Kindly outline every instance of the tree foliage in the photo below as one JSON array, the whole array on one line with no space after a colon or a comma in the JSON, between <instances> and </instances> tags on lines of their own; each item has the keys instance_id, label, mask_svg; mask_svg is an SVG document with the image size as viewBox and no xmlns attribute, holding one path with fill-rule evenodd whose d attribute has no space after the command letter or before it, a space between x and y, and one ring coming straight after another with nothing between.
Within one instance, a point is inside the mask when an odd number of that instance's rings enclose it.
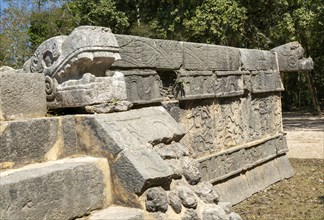
<instances>
[{"instance_id":1,"label":"tree foliage","mask_svg":"<svg viewBox=\"0 0 324 220\"><path fill-rule=\"evenodd\" d=\"M213 43L225 45L239 45L244 35L244 24L247 18L246 15L246 9L240 6L237 2L229 0L206 0L203 4L196 8L194 16L190 18L186 18L185 23L186 31L187 35L191 35L190 39L194 41L201 42Z\"/></svg>"},{"instance_id":2,"label":"tree foliage","mask_svg":"<svg viewBox=\"0 0 324 220\"><path fill-rule=\"evenodd\" d=\"M9 7L1 11L0 30L0 59L0 66L5 65L9 65L15 67L19 67L30 55L31 51L29 45L28 24L29 26L29 11L25 9L27 8L28 2L22 1L18 4L14 4L17 2L9 1L7 3Z\"/></svg>"}]
</instances>

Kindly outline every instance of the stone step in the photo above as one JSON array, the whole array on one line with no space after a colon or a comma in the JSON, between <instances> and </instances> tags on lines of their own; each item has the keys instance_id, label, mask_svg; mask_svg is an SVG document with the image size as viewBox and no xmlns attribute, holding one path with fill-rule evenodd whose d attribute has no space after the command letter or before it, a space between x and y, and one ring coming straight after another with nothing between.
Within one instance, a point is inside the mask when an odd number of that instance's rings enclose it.
<instances>
[{"instance_id":1,"label":"stone step","mask_svg":"<svg viewBox=\"0 0 324 220\"><path fill-rule=\"evenodd\" d=\"M142 220L144 219L144 215L142 210L134 208L124 207L118 206L114 206L106 209L101 210L90 215L89 220Z\"/></svg>"},{"instance_id":2,"label":"stone step","mask_svg":"<svg viewBox=\"0 0 324 220\"><path fill-rule=\"evenodd\" d=\"M83 216L93 210L101 209L110 204L112 200L111 191L111 182L108 162L105 158L83 157L77 158L69 158L61 160L29 165L22 168L0 172L0 213L1 219L31 219L35 220L40 219L70 219Z\"/></svg>"}]
</instances>

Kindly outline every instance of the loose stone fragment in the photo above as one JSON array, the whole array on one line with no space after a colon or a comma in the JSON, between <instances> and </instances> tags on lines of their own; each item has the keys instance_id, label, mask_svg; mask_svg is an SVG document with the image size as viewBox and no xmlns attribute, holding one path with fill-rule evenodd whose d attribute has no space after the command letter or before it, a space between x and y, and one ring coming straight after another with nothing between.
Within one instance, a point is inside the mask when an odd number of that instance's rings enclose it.
<instances>
[{"instance_id":1,"label":"loose stone fragment","mask_svg":"<svg viewBox=\"0 0 324 220\"><path fill-rule=\"evenodd\" d=\"M179 193L179 198L180 196L183 205L188 208L193 208L194 210L197 206L197 200L195 196L193 191L187 186L183 185L179 185L178 187L177 185L177 189Z\"/></svg>"},{"instance_id":2,"label":"loose stone fragment","mask_svg":"<svg viewBox=\"0 0 324 220\"><path fill-rule=\"evenodd\" d=\"M130 192L133 192L137 194L141 194L143 192L148 188L152 186L156 186L167 185L169 184L173 175L173 172L166 162L159 157L156 152L151 149L138 147L140 148L127 149L122 152L120 158L115 162L114 167L116 173L124 187Z\"/></svg>"},{"instance_id":3,"label":"loose stone fragment","mask_svg":"<svg viewBox=\"0 0 324 220\"><path fill-rule=\"evenodd\" d=\"M171 191L168 196L170 206L172 207L174 211L178 214L181 212L182 208L182 202L179 196L179 195L178 191Z\"/></svg>"},{"instance_id":4,"label":"loose stone fragment","mask_svg":"<svg viewBox=\"0 0 324 220\"><path fill-rule=\"evenodd\" d=\"M199 183L193 187L195 191L195 192L199 197L201 199L206 203L215 203L217 204L219 200L219 196L213 188L213 186L211 183L207 182L201 182Z\"/></svg>"},{"instance_id":5,"label":"loose stone fragment","mask_svg":"<svg viewBox=\"0 0 324 220\"><path fill-rule=\"evenodd\" d=\"M219 206L215 204L210 204L203 210L202 215L203 220L229 220L229 219L224 210Z\"/></svg>"},{"instance_id":6,"label":"loose stone fragment","mask_svg":"<svg viewBox=\"0 0 324 220\"><path fill-rule=\"evenodd\" d=\"M183 174L186 179L187 180L189 184L194 185L198 183L200 181L201 177L199 170L199 163L193 159L192 159L188 157L184 157L186 158L182 158L182 162Z\"/></svg>"},{"instance_id":7,"label":"loose stone fragment","mask_svg":"<svg viewBox=\"0 0 324 220\"><path fill-rule=\"evenodd\" d=\"M192 209L187 209L183 217L182 216L182 220L200 220L196 211Z\"/></svg>"},{"instance_id":8,"label":"loose stone fragment","mask_svg":"<svg viewBox=\"0 0 324 220\"><path fill-rule=\"evenodd\" d=\"M168 208L168 203L167 194L163 189L162 187L155 187L147 190L146 197L146 210L150 212L156 212L160 211L162 212L166 212Z\"/></svg>"}]
</instances>

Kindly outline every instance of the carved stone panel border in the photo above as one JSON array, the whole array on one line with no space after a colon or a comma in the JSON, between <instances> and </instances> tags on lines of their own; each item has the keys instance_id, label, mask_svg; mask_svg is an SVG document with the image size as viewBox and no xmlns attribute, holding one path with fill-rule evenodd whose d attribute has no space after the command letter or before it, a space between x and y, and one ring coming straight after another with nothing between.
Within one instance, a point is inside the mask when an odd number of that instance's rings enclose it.
<instances>
[{"instance_id":1,"label":"carved stone panel border","mask_svg":"<svg viewBox=\"0 0 324 220\"><path fill-rule=\"evenodd\" d=\"M280 155L285 154L288 150L285 137L282 133L274 136L262 139L235 147L225 151L210 155L206 157L198 159L198 161L200 164L200 170L202 177L203 181L208 181L212 183L215 183L222 180L263 163L279 156Z\"/></svg>"}]
</instances>

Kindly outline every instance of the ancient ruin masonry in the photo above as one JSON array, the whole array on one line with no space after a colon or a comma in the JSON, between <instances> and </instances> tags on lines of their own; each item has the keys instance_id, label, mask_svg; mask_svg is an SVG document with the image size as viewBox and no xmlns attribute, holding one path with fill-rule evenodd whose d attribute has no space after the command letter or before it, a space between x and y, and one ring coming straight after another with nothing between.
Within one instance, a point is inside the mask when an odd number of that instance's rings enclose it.
<instances>
[{"instance_id":1,"label":"ancient ruin masonry","mask_svg":"<svg viewBox=\"0 0 324 220\"><path fill-rule=\"evenodd\" d=\"M231 211L231 206L274 183L292 176L293 172L286 154L288 150L282 124L280 92L284 91L279 72L293 72L313 69L312 58L303 58L303 48L296 42L286 44L269 51L236 48L205 44L154 39L134 36L112 34L109 28L82 26L75 29L70 35L51 38L42 43L21 70L15 70L4 66L0 70L0 218L7 219L216 219L241 219L239 215ZM45 116L48 109L53 110L58 109L83 113L58 116Z\"/></svg>"}]
</instances>

